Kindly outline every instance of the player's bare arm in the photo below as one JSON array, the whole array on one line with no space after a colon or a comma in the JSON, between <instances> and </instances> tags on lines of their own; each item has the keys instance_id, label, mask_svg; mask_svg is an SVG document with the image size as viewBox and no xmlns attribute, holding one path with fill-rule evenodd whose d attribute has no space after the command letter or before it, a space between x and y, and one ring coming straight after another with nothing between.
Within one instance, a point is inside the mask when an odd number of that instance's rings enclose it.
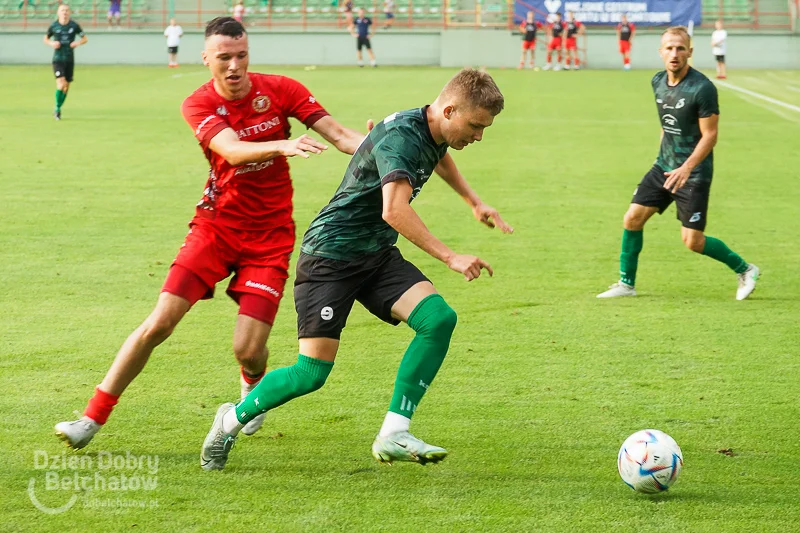
<instances>
[{"instance_id":1,"label":"player's bare arm","mask_svg":"<svg viewBox=\"0 0 800 533\"><path fill-rule=\"evenodd\" d=\"M500 216L496 209L482 202L480 198L477 194L470 186L458 169L451 155L448 152L439 162L435 171L452 189L464 199L471 208L476 219L490 228L499 227L503 233L509 234L515 231Z\"/></svg>"},{"instance_id":2,"label":"player's bare arm","mask_svg":"<svg viewBox=\"0 0 800 533\"><path fill-rule=\"evenodd\" d=\"M58 41L52 40L46 35L45 35L43 40L44 44L53 48L53 49L57 49L60 48L60 42Z\"/></svg>"},{"instance_id":3,"label":"player's bare arm","mask_svg":"<svg viewBox=\"0 0 800 533\"><path fill-rule=\"evenodd\" d=\"M449 248L432 234L416 212L409 204L413 191L409 181L399 180L387 184L382 187L383 205L382 218L400 234L421 249L433 257L443 262L451 269L464 275L465 279L469 281L479 277L482 269L486 269L490 276L494 273L489 264L476 256L457 254Z\"/></svg>"},{"instance_id":4,"label":"player's bare arm","mask_svg":"<svg viewBox=\"0 0 800 533\"><path fill-rule=\"evenodd\" d=\"M231 166L238 166L246 164L263 162L281 156L290 157L297 156L308 158L310 153L318 154L327 149L325 145L307 135L302 135L296 139L264 142L253 142L241 141L235 131L231 128L225 128L212 138L209 144L211 150L224 158Z\"/></svg>"},{"instance_id":5,"label":"player's bare arm","mask_svg":"<svg viewBox=\"0 0 800 533\"><path fill-rule=\"evenodd\" d=\"M86 44L88 41L88 36L84 35L80 40L81 41L74 41L70 43L70 47L74 49L78 47L79 46Z\"/></svg>"},{"instance_id":6,"label":"player's bare arm","mask_svg":"<svg viewBox=\"0 0 800 533\"><path fill-rule=\"evenodd\" d=\"M355 130L346 127L342 125L332 117L328 115L315 122L311 129L320 134L323 138L334 146L339 151L350 155L354 154L358 147L364 139L365 135ZM373 120L367 120L367 130L370 131L374 125Z\"/></svg>"},{"instance_id":7,"label":"player's bare arm","mask_svg":"<svg viewBox=\"0 0 800 533\"><path fill-rule=\"evenodd\" d=\"M688 179L691 173L711 152L716 144L718 135L718 125L719 115L711 115L710 117L700 118L698 121L701 133L701 138L689 158L680 167L669 172L664 173L667 178L664 184L664 188L671 190L673 193L682 188Z\"/></svg>"}]
</instances>

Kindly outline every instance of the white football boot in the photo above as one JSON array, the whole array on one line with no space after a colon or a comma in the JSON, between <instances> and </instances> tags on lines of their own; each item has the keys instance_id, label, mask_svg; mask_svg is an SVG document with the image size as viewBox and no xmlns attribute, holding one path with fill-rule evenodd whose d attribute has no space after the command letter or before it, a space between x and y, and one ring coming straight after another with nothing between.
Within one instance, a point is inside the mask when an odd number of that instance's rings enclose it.
<instances>
[{"instance_id":1,"label":"white football boot","mask_svg":"<svg viewBox=\"0 0 800 533\"><path fill-rule=\"evenodd\" d=\"M760 270L755 264L749 264L749 265L746 271L737 275L738 279L738 287L736 297L737 300L741 301L749 297L756 288L756 283L759 277Z\"/></svg>"},{"instance_id":2,"label":"white football boot","mask_svg":"<svg viewBox=\"0 0 800 533\"><path fill-rule=\"evenodd\" d=\"M84 416L78 420L70 422L61 422L55 425L55 433L58 438L65 442L68 447L75 449L80 449L86 446L92 439L95 434L101 429L102 425L88 417Z\"/></svg>"},{"instance_id":3,"label":"white football boot","mask_svg":"<svg viewBox=\"0 0 800 533\"><path fill-rule=\"evenodd\" d=\"M225 468L229 453L236 441L236 436L224 431L223 426L223 418L226 412L235 408L235 404L231 403L224 403L218 408L211 428L204 441L201 452L200 462L202 469L207 471L214 470L221 470Z\"/></svg>"},{"instance_id":4,"label":"white football boot","mask_svg":"<svg viewBox=\"0 0 800 533\"><path fill-rule=\"evenodd\" d=\"M558 71L562 70L562 65L559 63L558 63L554 66L553 70L556 71Z\"/></svg>"},{"instance_id":5,"label":"white football boot","mask_svg":"<svg viewBox=\"0 0 800 533\"><path fill-rule=\"evenodd\" d=\"M543 70L545 70L546 71L551 69L551 63L547 62L543 68Z\"/></svg>"},{"instance_id":6,"label":"white football boot","mask_svg":"<svg viewBox=\"0 0 800 533\"><path fill-rule=\"evenodd\" d=\"M437 463L446 458L448 451L440 447L430 445L406 431L402 431L385 437L377 436L372 444L372 455L378 462L390 464L394 461L400 461L415 462L424 465L428 463Z\"/></svg>"},{"instance_id":7,"label":"white football boot","mask_svg":"<svg viewBox=\"0 0 800 533\"><path fill-rule=\"evenodd\" d=\"M626 296L636 296L636 292L634 287L626 284L620 281L610 286L608 290L598 295L597 294L597 298L610 298Z\"/></svg>"},{"instance_id":8,"label":"white football boot","mask_svg":"<svg viewBox=\"0 0 800 533\"><path fill-rule=\"evenodd\" d=\"M251 436L261 428L265 421L266 413L262 413L249 422L242 428L241 433ZM252 384L247 383L242 376L240 376L241 392L241 398L244 399L260 382Z\"/></svg>"}]
</instances>

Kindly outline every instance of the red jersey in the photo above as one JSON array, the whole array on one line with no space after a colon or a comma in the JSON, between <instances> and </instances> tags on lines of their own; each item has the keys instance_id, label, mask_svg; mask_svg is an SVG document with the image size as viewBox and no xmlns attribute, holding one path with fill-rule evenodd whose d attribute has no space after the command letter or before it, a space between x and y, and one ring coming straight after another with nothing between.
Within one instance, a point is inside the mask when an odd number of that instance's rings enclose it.
<instances>
[{"instance_id":1,"label":"red jersey","mask_svg":"<svg viewBox=\"0 0 800 533\"><path fill-rule=\"evenodd\" d=\"M289 117L294 117L309 127L328 114L304 86L298 82L283 76L248 73L252 86L247 96L238 100L226 100L215 91L212 80L202 86L184 101L181 110L185 119L192 129L210 164L209 176L202 200L197 204L196 217L215 219L225 226L243 229L263 229L292 224L292 199L293 191L287 159L281 155L266 162L246 164L235 168L208 147L212 138L225 128L233 128L241 140L251 142L286 140L290 135Z\"/></svg>"},{"instance_id":2,"label":"red jersey","mask_svg":"<svg viewBox=\"0 0 800 533\"><path fill-rule=\"evenodd\" d=\"M563 20L559 22L553 22L548 25L550 29L552 37L558 39L556 38L561 38L563 32L565 28L565 24Z\"/></svg>"}]
</instances>

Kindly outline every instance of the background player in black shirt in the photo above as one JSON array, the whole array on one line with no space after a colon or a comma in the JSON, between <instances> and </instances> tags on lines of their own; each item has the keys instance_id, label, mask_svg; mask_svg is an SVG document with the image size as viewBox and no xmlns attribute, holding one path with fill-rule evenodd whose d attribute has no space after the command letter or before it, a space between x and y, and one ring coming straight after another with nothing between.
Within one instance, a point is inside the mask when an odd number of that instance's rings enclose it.
<instances>
[{"instance_id":1,"label":"background player in black shirt","mask_svg":"<svg viewBox=\"0 0 800 533\"><path fill-rule=\"evenodd\" d=\"M359 8L358 13L358 18L354 19L354 23L351 29L351 33L357 40L356 46L357 50L357 59L359 67L363 67L363 63L362 48L366 47L370 59L370 63L373 68L377 66L374 52L372 52L370 38L372 34L370 28L372 24L371 18L367 17L364 8Z\"/></svg>"},{"instance_id":2,"label":"background player in black shirt","mask_svg":"<svg viewBox=\"0 0 800 533\"><path fill-rule=\"evenodd\" d=\"M542 29L543 25L539 22L535 21L535 15L533 11L527 11L526 20L520 26L520 30L523 35L522 46L522 52L519 66L519 70L525 67L526 53L529 53L529 59L528 68L533 68L535 60L535 53L537 30Z\"/></svg>"}]
</instances>

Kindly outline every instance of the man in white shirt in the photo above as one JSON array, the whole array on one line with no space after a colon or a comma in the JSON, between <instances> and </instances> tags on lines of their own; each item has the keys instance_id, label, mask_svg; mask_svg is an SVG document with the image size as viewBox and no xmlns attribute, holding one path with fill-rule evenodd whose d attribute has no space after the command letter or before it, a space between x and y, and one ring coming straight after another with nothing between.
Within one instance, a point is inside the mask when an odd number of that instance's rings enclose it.
<instances>
[{"instance_id":1,"label":"man in white shirt","mask_svg":"<svg viewBox=\"0 0 800 533\"><path fill-rule=\"evenodd\" d=\"M727 31L723 29L723 25L722 20L717 20L715 24L715 30L712 34L711 40L712 52L715 55L717 63L717 79L726 79L726 70L725 59L726 49Z\"/></svg>"},{"instance_id":2,"label":"man in white shirt","mask_svg":"<svg viewBox=\"0 0 800 533\"><path fill-rule=\"evenodd\" d=\"M176 21L173 17L170 21L170 25L164 30L164 35L167 39L167 43L169 59L169 68L177 68L179 65L177 61L178 48L181 36L183 35L182 27L176 24Z\"/></svg>"}]
</instances>

